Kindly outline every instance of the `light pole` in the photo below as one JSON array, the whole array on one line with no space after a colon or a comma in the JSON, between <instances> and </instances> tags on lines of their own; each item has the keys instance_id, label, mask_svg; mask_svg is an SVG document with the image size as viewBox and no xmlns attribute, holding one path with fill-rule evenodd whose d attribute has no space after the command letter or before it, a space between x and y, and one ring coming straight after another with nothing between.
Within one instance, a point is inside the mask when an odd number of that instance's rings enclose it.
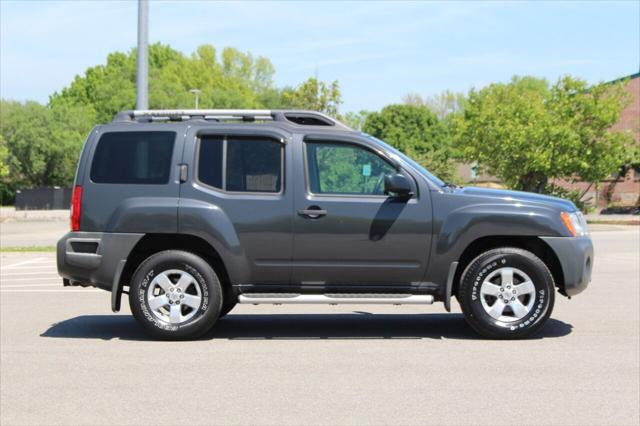
<instances>
[{"instance_id":1,"label":"light pole","mask_svg":"<svg viewBox=\"0 0 640 426\"><path fill-rule=\"evenodd\" d=\"M144 110L148 109L148 0L138 0L138 28L137 69L136 96L137 94L136 105L136 109L140 110Z\"/></svg>"},{"instance_id":2,"label":"light pole","mask_svg":"<svg viewBox=\"0 0 640 426\"><path fill-rule=\"evenodd\" d=\"M201 90L197 89L192 89L189 91L195 95L194 103L195 101L195 109L197 110L199 107L199 95L201 92Z\"/></svg>"}]
</instances>

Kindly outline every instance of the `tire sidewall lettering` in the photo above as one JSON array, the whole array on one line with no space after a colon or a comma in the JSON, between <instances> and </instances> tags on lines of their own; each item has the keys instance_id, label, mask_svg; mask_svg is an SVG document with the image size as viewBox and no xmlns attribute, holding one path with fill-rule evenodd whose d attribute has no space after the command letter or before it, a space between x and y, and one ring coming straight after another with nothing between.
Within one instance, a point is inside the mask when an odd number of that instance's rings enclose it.
<instances>
[{"instance_id":1,"label":"tire sidewall lettering","mask_svg":"<svg viewBox=\"0 0 640 426\"><path fill-rule=\"evenodd\" d=\"M166 331L175 331L193 324L198 321L207 310L209 306L209 290L206 281L200 272L196 268L189 264L183 263L177 269L181 269L190 274L198 281L202 294L202 302L195 316L185 323L177 325L172 324L162 321L151 312L146 296L149 287L156 275L156 269L161 271L172 269L176 269L174 266L164 266L149 270L145 275L140 285L137 295L138 300L142 313L146 320L157 328Z\"/></svg>"}]
</instances>

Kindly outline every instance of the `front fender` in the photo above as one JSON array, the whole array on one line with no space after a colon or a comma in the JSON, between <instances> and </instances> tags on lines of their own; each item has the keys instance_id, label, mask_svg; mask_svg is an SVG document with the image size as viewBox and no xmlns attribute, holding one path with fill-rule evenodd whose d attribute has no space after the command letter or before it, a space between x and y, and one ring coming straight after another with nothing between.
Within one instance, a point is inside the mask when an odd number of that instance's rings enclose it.
<instances>
[{"instance_id":1,"label":"front fender","mask_svg":"<svg viewBox=\"0 0 640 426\"><path fill-rule=\"evenodd\" d=\"M560 237L569 236L567 231L562 227L559 216L560 212L554 207L537 203L529 205L518 202L505 202L469 204L461 200L448 200L444 197L434 197L434 232L435 236L432 251L433 255L430 262L428 280L437 284L441 287L445 285L452 262L457 262L466 248L477 239L493 236L507 237L540 236ZM466 205L454 206L455 201Z\"/></svg>"},{"instance_id":2,"label":"front fender","mask_svg":"<svg viewBox=\"0 0 640 426\"><path fill-rule=\"evenodd\" d=\"M483 204L466 206L454 210L445 217L437 237L435 255L443 255L452 251L461 253L468 244L479 238L494 235L507 236L511 235L518 236L565 236L560 224L559 214L555 214L555 209L536 206L515 206L507 204Z\"/></svg>"}]
</instances>

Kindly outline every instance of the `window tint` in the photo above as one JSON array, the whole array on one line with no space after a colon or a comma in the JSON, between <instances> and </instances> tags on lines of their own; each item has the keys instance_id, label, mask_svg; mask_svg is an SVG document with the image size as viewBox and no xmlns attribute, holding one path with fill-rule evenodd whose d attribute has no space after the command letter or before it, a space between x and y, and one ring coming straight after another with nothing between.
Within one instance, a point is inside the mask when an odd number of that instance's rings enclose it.
<instances>
[{"instance_id":1,"label":"window tint","mask_svg":"<svg viewBox=\"0 0 640 426\"><path fill-rule=\"evenodd\" d=\"M358 146L346 144L324 143L306 143L307 165L311 192L319 194L343 194L384 195L384 175L396 173L394 167L374 153Z\"/></svg>"},{"instance_id":2,"label":"window tint","mask_svg":"<svg viewBox=\"0 0 640 426\"><path fill-rule=\"evenodd\" d=\"M208 185L218 188L222 188L222 169L223 147L223 137L206 137L201 139L198 163L198 177L200 181Z\"/></svg>"},{"instance_id":3,"label":"window tint","mask_svg":"<svg viewBox=\"0 0 640 426\"><path fill-rule=\"evenodd\" d=\"M274 140L251 137L229 137L225 140L221 137L206 137L201 140L199 156L198 177L201 182L222 189L233 192L279 192L281 188L282 158L282 144ZM226 160L224 157L226 143ZM221 166L226 162L226 167Z\"/></svg>"},{"instance_id":4,"label":"window tint","mask_svg":"<svg viewBox=\"0 0 640 426\"><path fill-rule=\"evenodd\" d=\"M98 183L129 184L166 184L169 180L172 155L176 132L113 132L104 134L99 141L93 159L91 171L91 181Z\"/></svg>"}]
</instances>

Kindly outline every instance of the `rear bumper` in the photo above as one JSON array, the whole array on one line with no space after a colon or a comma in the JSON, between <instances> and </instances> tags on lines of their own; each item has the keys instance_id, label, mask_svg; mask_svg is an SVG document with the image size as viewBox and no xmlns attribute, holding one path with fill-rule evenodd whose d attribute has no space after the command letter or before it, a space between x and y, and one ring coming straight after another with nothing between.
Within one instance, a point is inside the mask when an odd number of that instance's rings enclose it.
<instances>
[{"instance_id":1,"label":"rear bumper","mask_svg":"<svg viewBox=\"0 0 640 426\"><path fill-rule=\"evenodd\" d=\"M594 258L594 253L592 241L590 237L541 237L553 250L558 258L562 268L564 280L564 291L567 296L573 296L585 290L591 280L591 276Z\"/></svg>"},{"instance_id":2,"label":"rear bumper","mask_svg":"<svg viewBox=\"0 0 640 426\"><path fill-rule=\"evenodd\" d=\"M110 291L117 286L123 268L129 254L137 242L141 239L144 234L118 233L74 232L69 232L57 242L57 263L58 273L71 285L77 285L92 286Z\"/></svg>"}]
</instances>

